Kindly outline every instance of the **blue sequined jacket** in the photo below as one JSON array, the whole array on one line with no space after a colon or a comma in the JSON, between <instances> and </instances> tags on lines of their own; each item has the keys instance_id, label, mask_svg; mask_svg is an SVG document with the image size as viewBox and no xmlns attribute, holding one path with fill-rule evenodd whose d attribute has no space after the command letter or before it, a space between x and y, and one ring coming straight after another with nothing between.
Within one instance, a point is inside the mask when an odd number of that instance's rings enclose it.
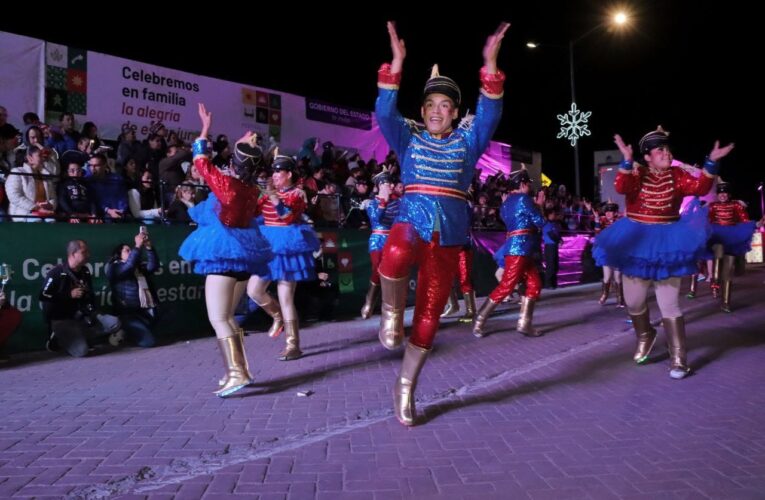
<instances>
[{"instance_id":1,"label":"blue sequined jacket","mask_svg":"<svg viewBox=\"0 0 765 500\"><path fill-rule=\"evenodd\" d=\"M384 246L393 223L399 212L400 206L400 199L392 197L386 202L378 198L371 199L366 209L371 225L372 233L369 239L369 244L368 248L369 252L378 251L382 250Z\"/></svg>"},{"instance_id":2,"label":"blue sequined jacket","mask_svg":"<svg viewBox=\"0 0 765 500\"><path fill-rule=\"evenodd\" d=\"M396 222L410 223L424 241L430 242L434 231L440 231L440 246L467 245L470 220L465 216L467 203L465 196L474 174L476 163L488 145L498 125L502 111L502 96L493 98L481 93L479 98L475 116L470 125L455 129L447 138L437 139L410 121L404 119L397 109L398 89L380 86L375 108L376 117L383 135L391 148L397 153L401 166L401 179L405 186L405 192Z\"/></svg>"},{"instance_id":3,"label":"blue sequined jacket","mask_svg":"<svg viewBox=\"0 0 765 500\"><path fill-rule=\"evenodd\" d=\"M530 256L539 249L540 241L540 231L546 222L530 196L526 194L516 193L508 196L501 208L500 216L505 223L508 237L507 241L503 246L503 255Z\"/></svg>"}]
</instances>

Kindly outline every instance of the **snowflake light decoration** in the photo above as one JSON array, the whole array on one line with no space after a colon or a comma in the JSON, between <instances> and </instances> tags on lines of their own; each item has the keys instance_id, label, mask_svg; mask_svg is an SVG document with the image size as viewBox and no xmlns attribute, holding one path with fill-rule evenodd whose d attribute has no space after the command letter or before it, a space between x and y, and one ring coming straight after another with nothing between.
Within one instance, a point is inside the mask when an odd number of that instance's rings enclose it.
<instances>
[{"instance_id":1,"label":"snowflake light decoration","mask_svg":"<svg viewBox=\"0 0 765 500\"><path fill-rule=\"evenodd\" d=\"M567 114L560 114L556 116L559 121L561 126L560 131L556 138L564 138L569 140L572 147L576 146L577 141L580 137L592 135L589 130L587 122L592 112L583 112L578 109L576 103L572 102L570 109Z\"/></svg>"}]
</instances>

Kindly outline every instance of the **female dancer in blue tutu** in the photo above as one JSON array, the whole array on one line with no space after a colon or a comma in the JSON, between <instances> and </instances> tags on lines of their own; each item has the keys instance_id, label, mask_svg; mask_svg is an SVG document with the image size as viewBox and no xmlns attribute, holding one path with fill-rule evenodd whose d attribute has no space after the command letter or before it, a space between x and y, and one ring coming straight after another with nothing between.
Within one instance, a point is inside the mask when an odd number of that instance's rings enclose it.
<instances>
[{"instance_id":1,"label":"female dancer in blue tutu","mask_svg":"<svg viewBox=\"0 0 765 500\"><path fill-rule=\"evenodd\" d=\"M194 273L205 275L205 296L208 318L216 334L223 357L226 374L215 394L221 397L225 397L252 383L243 342L243 332L234 320L233 313L245 289L251 275L268 275L268 262L272 256L269 244L256 225L252 224L260 192L252 174L261 158L260 151L251 139L254 135L248 132L237 144L237 148L247 153L235 167L233 174L228 175L215 168L207 154L207 136L213 119L203 104L199 104L199 113L202 123L200 137L193 143L194 165L213 191L206 201L190 209L189 214L198 225L197 229L185 239L179 250L179 255L194 264Z\"/></svg>"},{"instance_id":2,"label":"female dancer in blue tutu","mask_svg":"<svg viewBox=\"0 0 765 500\"><path fill-rule=\"evenodd\" d=\"M290 157L276 153L272 165L272 177L268 189L258 201L258 208L263 218L262 233L269 242L274 255L269 264L269 272L267 276L257 274L251 277L247 287L247 293L274 321L267 335L276 338L284 329L286 340L286 347L277 359L284 361L298 359L301 355L297 313L294 303L295 290L298 281L314 280L316 276L314 264L313 252L319 248L319 241L311 226L302 222L302 215L307 205L305 192L294 184L296 162ZM267 289L271 281L277 281L278 304L268 293Z\"/></svg>"},{"instance_id":3,"label":"female dancer in blue tutu","mask_svg":"<svg viewBox=\"0 0 765 500\"><path fill-rule=\"evenodd\" d=\"M762 226L761 222L751 221L743 205L736 200L731 199L731 185L726 182L717 182L717 200L709 205L709 219L711 223L712 233L708 241L706 257L708 261L713 259L712 272L712 285L713 295L717 298L719 287L722 283L722 311L728 313L732 312L730 300L733 269L736 256L744 256L751 248L751 241L756 227Z\"/></svg>"},{"instance_id":4,"label":"female dancer in blue tutu","mask_svg":"<svg viewBox=\"0 0 765 500\"><path fill-rule=\"evenodd\" d=\"M708 193L718 172L718 161L733 149L733 143L721 148L718 140L704 163L704 173L698 179L680 168L671 168L672 156L669 146L668 134L660 127L641 138L639 148L646 166L634 164L632 146L625 144L620 135L615 135L615 142L624 157L615 181L616 191L626 196L626 215L598 235L595 241L594 256L598 265L607 265L620 269L623 274L624 297L637 337L637 347L633 359L639 364L646 362L656 339L656 332L651 326L646 300L648 289L653 282L670 353L670 377L681 380L691 372L686 360L685 323L678 301L681 277L693 274L705 248L708 232L708 223L702 211L680 217L679 208L684 196L702 196Z\"/></svg>"}]
</instances>

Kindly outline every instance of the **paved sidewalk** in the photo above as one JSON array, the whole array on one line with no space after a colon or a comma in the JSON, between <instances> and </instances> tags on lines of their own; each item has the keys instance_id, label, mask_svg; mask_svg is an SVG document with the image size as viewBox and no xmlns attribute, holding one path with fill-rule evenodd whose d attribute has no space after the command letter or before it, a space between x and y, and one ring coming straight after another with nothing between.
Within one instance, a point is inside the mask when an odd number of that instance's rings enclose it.
<instances>
[{"instance_id":1,"label":"paved sidewalk","mask_svg":"<svg viewBox=\"0 0 765 500\"><path fill-rule=\"evenodd\" d=\"M547 291L537 308L536 325L548 333L540 338L527 338L513 332L519 306L502 306L489 322L491 336L473 339L469 326L445 319L417 389L421 425L406 429L393 418L391 393L402 353L385 351L376 340L378 318L315 325L302 330L304 358L289 363L275 360L284 343L259 333L245 338L256 384L225 400L211 395L223 370L216 343L211 337L148 350L126 349L81 359L41 354L19 357L0 370L0 498L260 498L264 499L543 498L765 498L765 285L765 268L751 268L734 286L734 314L723 314L714 304L704 283L696 300L681 299L688 320L689 358L695 375L681 381L670 380L662 331L650 364L638 367L631 361L634 339L624 311L612 305L598 306L599 284ZM654 303L651 317L660 318Z\"/></svg>"}]
</instances>

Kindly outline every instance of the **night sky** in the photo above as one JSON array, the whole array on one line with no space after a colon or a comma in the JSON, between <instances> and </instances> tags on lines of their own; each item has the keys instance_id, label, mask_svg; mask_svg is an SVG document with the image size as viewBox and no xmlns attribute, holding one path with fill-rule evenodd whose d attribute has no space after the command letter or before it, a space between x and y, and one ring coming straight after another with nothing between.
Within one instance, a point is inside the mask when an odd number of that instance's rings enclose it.
<instances>
[{"instance_id":1,"label":"night sky","mask_svg":"<svg viewBox=\"0 0 765 500\"><path fill-rule=\"evenodd\" d=\"M33 22L34 17L0 21L0 29L200 74L307 96L358 108L372 109L376 93L376 69L391 58L385 20L395 20L408 49L399 105L404 116L418 116L420 92L433 63L438 63L442 74L454 78L462 88L465 106L475 108L483 42L503 19L512 23L500 53L499 65L507 74L504 117L494 138L520 149L542 151L544 172L555 181L573 187L573 152L567 141L556 138L559 127L556 115L567 111L570 104L568 43L607 20L606 2L589 0L508 2L497 12L435 9L430 3L428 12L357 2L347 10L319 5L301 12L291 3L277 9L254 3L255 13L230 9L227 2L215 2L216 7L192 11L159 3L151 12L136 4L130 14L119 14L114 24L104 15L85 22L81 16L57 16L65 30L51 30ZM762 115L761 81L753 76L762 70L762 28L744 2L726 1L645 0L624 4L632 14L630 29L615 33L602 25L573 46L577 105L592 114L589 127L593 135L579 141L583 195L593 195L592 150L613 148L613 134L618 132L635 146L641 135L661 124L670 131L675 157L688 163L700 163L716 139L737 144L733 153L723 161L722 177L735 182L734 195L751 203L750 216L759 216L759 194L755 189L765 174L755 155L760 126L751 127ZM532 39L545 45L531 51L524 46ZM374 8L377 14L362 14Z\"/></svg>"}]
</instances>

